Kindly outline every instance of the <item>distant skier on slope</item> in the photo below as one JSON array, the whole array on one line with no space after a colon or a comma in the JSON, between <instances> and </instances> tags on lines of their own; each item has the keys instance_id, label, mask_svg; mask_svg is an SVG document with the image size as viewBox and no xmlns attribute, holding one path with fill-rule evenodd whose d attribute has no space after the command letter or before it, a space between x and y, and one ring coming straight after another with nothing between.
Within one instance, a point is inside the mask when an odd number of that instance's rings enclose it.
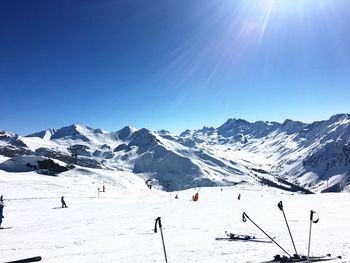
<instances>
[{"instance_id":1,"label":"distant skier on slope","mask_svg":"<svg viewBox=\"0 0 350 263\"><path fill-rule=\"evenodd\" d=\"M62 196L61 199L62 208L67 208L67 206L64 199L64 196Z\"/></svg>"},{"instance_id":2,"label":"distant skier on slope","mask_svg":"<svg viewBox=\"0 0 350 263\"><path fill-rule=\"evenodd\" d=\"M238 195L238 200L240 200L241 196L241 194Z\"/></svg>"},{"instance_id":3,"label":"distant skier on slope","mask_svg":"<svg viewBox=\"0 0 350 263\"><path fill-rule=\"evenodd\" d=\"M3 201L0 201L0 226L1 228L2 220L4 218L3 213L4 204Z\"/></svg>"},{"instance_id":4,"label":"distant skier on slope","mask_svg":"<svg viewBox=\"0 0 350 263\"><path fill-rule=\"evenodd\" d=\"M199 196L198 192L193 196L192 197L192 201L197 202L199 198Z\"/></svg>"}]
</instances>

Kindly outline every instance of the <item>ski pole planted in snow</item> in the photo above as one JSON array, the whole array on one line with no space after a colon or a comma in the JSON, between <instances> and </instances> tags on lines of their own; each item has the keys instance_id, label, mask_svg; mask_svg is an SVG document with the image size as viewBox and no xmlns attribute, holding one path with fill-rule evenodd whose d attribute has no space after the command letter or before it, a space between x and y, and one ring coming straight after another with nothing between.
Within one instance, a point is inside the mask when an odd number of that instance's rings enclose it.
<instances>
[{"instance_id":1,"label":"ski pole planted in snow","mask_svg":"<svg viewBox=\"0 0 350 263\"><path fill-rule=\"evenodd\" d=\"M166 250L164 240L163 234L162 230L161 217L157 217L159 218L156 218L155 222L154 233L157 233L157 222L158 224L160 229L162 241L163 247L164 252L165 260L166 263L168 262L167 259Z\"/></svg>"},{"instance_id":2,"label":"ski pole planted in snow","mask_svg":"<svg viewBox=\"0 0 350 263\"><path fill-rule=\"evenodd\" d=\"M245 222L246 222L248 218L249 220L250 221L261 231L273 242L279 247L290 257L292 256L284 249L271 237L263 230L252 220L249 217L245 212L243 212L242 217L242 221Z\"/></svg>"},{"instance_id":3,"label":"ski pole planted in snow","mask_svg":"<svg viewBox=\"0 0 350 263\"><path fill-rule=\"evenodd\" d=\"M283 212L284 217L289 233L290 236L292 241L295 252L295 255L298 255L295 245L292 235L290 230L289 225L284 212L283 207L282 201L281 200L278 204L278 208Z\"/></svg>"},{"instance_id":4,"label":"ski pole planted in snow","mask_svg":"<svg viewBox=\"0 0 350 263\"><path fill-rule=\"evenodd\" d=\"M309 259L310 249L311 239L311 235L312 223L317 223L319 221L319 217L317 213L315 211L311 210L310 211L310 225L309 236L308 251L307 261L308 263L310 262ZM313 215L316 214L317 216L317 218L315 219L313 219Z\"/></svg>"}]
</instances>

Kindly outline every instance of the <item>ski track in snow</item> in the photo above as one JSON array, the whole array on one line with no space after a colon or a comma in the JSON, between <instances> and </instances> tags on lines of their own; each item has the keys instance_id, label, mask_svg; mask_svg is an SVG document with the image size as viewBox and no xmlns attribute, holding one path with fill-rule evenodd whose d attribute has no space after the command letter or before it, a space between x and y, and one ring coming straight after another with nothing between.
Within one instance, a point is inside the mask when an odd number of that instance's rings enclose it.
<instances>
[{"instance_id":1,"label":"ski track in snow","mask_svg":"<svg viewBox=\"0 0 350 263\"><path fill-rule=\"evenodd\" d=\"M145 185L143 180L132 174L104 171L81 174L74 170L58 177L52 177L31 173L9 173L0 171L0 194L4 194L5 202L3 227L13 226L11 229L0 230L0 261L7 261L40 255L45 262L165 262L160 233L153 232L155 218L161 215L165 243L169 262L258 262L272 259L273 255L283 253L276 245L250 242L234 242L216 241L215 237L225 237L225 231L241 234L250 234L259 237L265 237L250 221L242 222L242 213L246 212L248 216L271 236L276 236L275 240L292 255L294 251L282 213L277 207L277 203L282 200L286 214L298 252L305 255L307 251L309 228L309 215L311 209L317 211L321 220L312 226L311 255L323 255L329 253L335 256L340 255L344 258L337 262L350 262L350 193L304 195L288 193L272 188L260 186L239 185L234 187L214 188L200 188L199 202L191 202L191 197L198 189L167 193L155 189L149 190ZM65 195L68 209L51 209L60 206L60 195ZM107 191L98 198L96 188L102 186L105 181ZM181 199L174 199L176 192ZM241 200L236 199L240 192Z\"/></svg>"}]
</instances>

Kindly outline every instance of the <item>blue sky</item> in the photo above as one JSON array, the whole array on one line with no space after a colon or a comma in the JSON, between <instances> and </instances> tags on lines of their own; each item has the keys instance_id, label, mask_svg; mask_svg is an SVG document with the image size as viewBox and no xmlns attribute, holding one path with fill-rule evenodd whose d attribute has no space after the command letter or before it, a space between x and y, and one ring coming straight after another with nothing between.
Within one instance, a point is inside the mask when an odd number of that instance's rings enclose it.
<instances>
[{"instance_id":1,"label":"blue sky","mask_svg":"<svg viewBox=\"0 0 350 263\"><path fill-rule=\"evenodd\" d=\"M287 118L309 122L328 118L335 113L350 112L350 1L344 0L171 0L113 0L100 1L24 0L0 1L0 129L11 130L22 134L79 123L112 131L129 125L139 128L144 127L154 130L165 129L178 132L188 128L200 128L205 125L217 127L230 118L243 118L249 121L265 120L281 122Z\"/></svg>"}]
</instances>

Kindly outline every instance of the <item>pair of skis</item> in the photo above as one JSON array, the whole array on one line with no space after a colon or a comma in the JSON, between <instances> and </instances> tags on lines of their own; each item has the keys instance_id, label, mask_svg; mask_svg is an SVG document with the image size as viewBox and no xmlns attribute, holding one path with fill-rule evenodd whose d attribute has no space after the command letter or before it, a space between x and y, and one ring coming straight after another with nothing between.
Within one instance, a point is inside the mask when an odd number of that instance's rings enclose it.
<instances>
[{"instance_id":1,"label":"pair of skis","mask_svg":"<svg viewBox=\"0 0 350 263\"><path fill-rule=\"evenodd\" d=\"M294 248L295 254L292 256L281 246L263 230L244 212L242 216L243 223L247 221L247 219L253 223L260 230L274 243L285 252L288 256L284 256L276 255L273 260L262 262L263 263L268 263L273 262L277 263L290 262L315 262L328 261L332 260L341 259L341 256L333 257L329 254L322 256L315 257L310 257L311 234L312 223L317 223L319 220L318 214L312 210L310 212L310 226L309 235L308 252L307 256L298 255L295 244L291 233L287 219L284 212L283 207L282 200L278 204L278 208L282 211L288 230ZM313 216L316 215L316 218Z\"/></svg>"},{"instance_id":2,"label":"pair of skis","mask_svg":"<svg viewBox=\"0 0 350 263\"><path fill-rule=\"evenodd\" d=\"M238 234L228 233L226 230L225 232L227 236L228 237L217 237L216 240L229 241L239 241L250 242L267 243L272 243L272 241L268 240L267 240L264 238L254 237L256 236Z\"/></svg>"},{"instance_id":3,"label":"pair of skis","mask_svg":"<svg viewBox=\"0 0 350 263\"><path fill-rule=\"evenodd\" d=\"M340 256L336 257L332 257L331 254L328 254L324 256L315 256L311 257L295 255L292 257L291 257L276 255L273 260L265 261L261 263L281 263L300 262L316 262L329 261L338 259L342 259L341 258Z\"/></svg>"}]
</instances>

